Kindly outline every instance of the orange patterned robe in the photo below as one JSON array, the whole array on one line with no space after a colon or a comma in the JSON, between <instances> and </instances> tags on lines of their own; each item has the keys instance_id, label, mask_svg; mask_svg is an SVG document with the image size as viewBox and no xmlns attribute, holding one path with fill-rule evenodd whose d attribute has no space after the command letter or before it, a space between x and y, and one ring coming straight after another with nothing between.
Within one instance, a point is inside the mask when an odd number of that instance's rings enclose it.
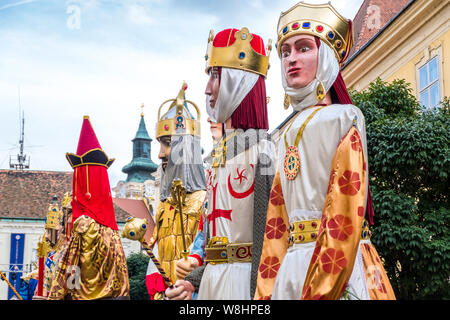
<instances>
[{"instance_id":1,"label":"orange patterned robe","mask_svg":"<svg viewBox=\"0 0 450 320\"><path fill-rule=\"evenodd\" d=\"M279 168L273 182L267 216L266 229L258 277L258 281L255 299L396 299L381 261L375 248L368 239L362 240L363 227L367 193L367 168L364 119L359 109L351 105L331 105L319 112L306 128L300 146L301 169L296 181L289 181L284 178L284 172ZM289 247L290 224L320 218L320 225L315 241L294 244ZM302 122L312 111L304 110L294 121L293 132L288 139L294 135ZM334 152L326 147L333 143L335 136L343 138L336 141ZM279 146L280 155L283 155L283 136ZM325 181L327 171L329 181Z\"/></svg>"}]
</instances>

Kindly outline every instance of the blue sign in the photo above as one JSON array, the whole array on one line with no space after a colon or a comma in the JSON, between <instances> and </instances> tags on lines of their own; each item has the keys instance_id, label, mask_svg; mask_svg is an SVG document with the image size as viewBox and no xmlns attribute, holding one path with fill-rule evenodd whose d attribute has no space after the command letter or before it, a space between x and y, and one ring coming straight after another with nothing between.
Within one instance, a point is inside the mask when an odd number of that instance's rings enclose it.
<instances>
[{"instance_id":1,"label":"blue sign","mask_svg":"<svg viewBox=\"0 0 450 320\"><path fill-rule=\"evenodd\" d=\"M52 265L54 265L54 261L53 260L54 256L54 252L50 252L48 255L47 260L46 258L45 264L47 267L47 268L51 269Z\"/></svg>"},{"instance_id":2,"label":"blue sign","mask_svg":"<svg viewBox=\"0 0 450 320\"><path fill-rule=\"evenodd\" d=\"M25 242L25 234L12 233L11 236L10 258L9 277L9 281L14 288L15 288L18 293L20 289L20 279L22 275L23 267L24 244ZM16 296L13 290L8 286L8 300Z\"/></svg>"}]
</instances>

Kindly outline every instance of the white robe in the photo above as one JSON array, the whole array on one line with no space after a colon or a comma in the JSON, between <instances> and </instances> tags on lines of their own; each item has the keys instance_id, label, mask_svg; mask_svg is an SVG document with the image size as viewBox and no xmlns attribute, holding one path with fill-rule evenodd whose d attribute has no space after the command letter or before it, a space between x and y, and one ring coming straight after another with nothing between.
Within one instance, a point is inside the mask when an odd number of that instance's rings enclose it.
<instances>
[{"instance_id":1,"label":"white robe","mask_svg":"<svg viewBox=\"0 0 450 320\"><path fill-rule=\"evenodd\" d=\"M229 243L253 243L253 222L254 192L250 192L255 180L255 172L259 153L265 153L275 162L275 146L271 141L262 140L232 159L227 159L225 167L218 167L216 177L207 177L208 189L209 196L207 213L209 217L214 209L229 210L231 220L225 217L219 217L212 221L208 220L208 229L210 238L214 236L221 237L227 237ZM199 289L198 300L251 300L250 290L251 262L234 262L236 263L208 264L205 268ZM212 191L213 187L218 189ZM214 202L214 192L216 197ZM212 174L215 171L213 167Z\"/></svg>"},{"instance_id":2,"label":"white robe","mask_svg":"<svg viewBox=\"0 0 450 320\"><path fill-rule=\"evenodd\" d=\"M367 163L366 129L363 115L359 109L352 105L335 105L326 106L316 114L307 125L298 147L300 158L300 170L295 180L291 181L287 179L284 173L284 158L286 150L283 133L279 141L278 150L278 167L284 199L290 223L303 220L321 219L323 207L329 182L332 160L340 141L352 126L354 120L356 120L356 127L360 134ZM272 299L292 300L300 299L306 275L316 243L316 242L295 244L288 249L278 272L272 292ZM358 246L354 268L348 284L349 291L359 299L369 299L369 294L367 289L361 252ZM299 128L310 114L319 107L315 107L302 111L296 118L287 134L288 145L292 145ZM366 180L366 202L367 200L367 186L368 180ZM365 240L360 243L369 242L371 240Z\"/></svg>"}]
</instances>

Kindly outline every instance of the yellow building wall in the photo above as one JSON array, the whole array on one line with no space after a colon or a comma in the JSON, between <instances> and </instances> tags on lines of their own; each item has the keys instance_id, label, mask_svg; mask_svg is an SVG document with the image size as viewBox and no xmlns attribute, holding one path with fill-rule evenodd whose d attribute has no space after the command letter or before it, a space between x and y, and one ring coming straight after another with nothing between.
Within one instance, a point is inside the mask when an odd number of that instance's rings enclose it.
<instances>
[{"instance_id":1,"label":"yellow building wall","mask_svg":"<svg viewBox=\"0 0 450 320\"><path fill-rule=\"evenodd\" d=\"M382 32L374 38L364 50L357 53L343 69L342 74L346 85L359 91L366 90L373 81L379 76L383 81L391 82L395 79L404 79L411 84L412 93L419 99L417 90L418 74L418 69L437 53L440 58L439 74L440 84L440 98L450 95L450 1L434 0L415 0L410 7L398 17Z\"/></svg>"},{"instance_id":2,"label":"yellow building wall","mask_svg":"<svg viewBox=\"0 0 450 320\"><path fill-rule=\"evenodd\" d=\"M440 67L439 74L441 81L440 85L441 89L441 98L444 96L450 96L450 29L447 32L433 41L431 38L427 49L433 52L432 55L434 54L433 49L437 51L440 57ZM417 92L417 68L418 64L425 61L420 61L426 57L423 52L421 52L403 65L384 81L391 82L395 79L405 79L407 83L411 83L412 93L419 99Z\"/></svg>"},{"instance_id":3,"label":"yellow building wall","mask_svg":"<svg viewBox=\"0 0 450 320\"><path fill-rule=\"evenodd\" d=\"M421 54L417 56L412 60L405 64L398 70L388 78L384 81L388 82L392 82L395 79L405 79L406 82L411 84L411 88L413 89L412 94L416 96L417 98L417 92L416 87L417 89L416 78L416 67L414 61L418 60L424 54Z\"/></svg>"}]
</instances>

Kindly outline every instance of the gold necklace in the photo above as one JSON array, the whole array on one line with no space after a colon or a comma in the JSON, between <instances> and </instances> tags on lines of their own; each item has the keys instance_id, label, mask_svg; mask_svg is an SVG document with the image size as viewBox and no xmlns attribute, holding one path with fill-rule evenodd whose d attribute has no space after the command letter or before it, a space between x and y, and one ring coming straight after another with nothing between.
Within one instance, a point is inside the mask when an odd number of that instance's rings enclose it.
<instances>
[{"instance_id":1,"label":"gold necklace","mask_svg":"<svg viewBox=\"0 0 450 320\"><path fill-rule=\"evenodd\" d=\"M234 131L233 133L229 135L225 138L223 138L218 142L217 146L213 149L212 154L212 167L214 168L218 168L219 166L223 167L225 166L227 149L226 142L237 134L237 131Z\"/></svg>"},{"instance_id":2,"label":"gold necklace","mask_svg":"<svg viewBox=\"0 0 450 320\"><path fill-rule=\"evenodd\" d=\"M323 107L318 108L311 113L300 127L296 135L293 145L289 146L286 139L286 136L294 122L294 120L291 124L284 135L284 139L286 150L284 161L284 170L287 180L294 180L298 174L300 169L300 158L298 149L298 145L302 137L304 131L308 123L314 116L318 111L326 106L321 106Z\"/></svg>"}]
</instances>

